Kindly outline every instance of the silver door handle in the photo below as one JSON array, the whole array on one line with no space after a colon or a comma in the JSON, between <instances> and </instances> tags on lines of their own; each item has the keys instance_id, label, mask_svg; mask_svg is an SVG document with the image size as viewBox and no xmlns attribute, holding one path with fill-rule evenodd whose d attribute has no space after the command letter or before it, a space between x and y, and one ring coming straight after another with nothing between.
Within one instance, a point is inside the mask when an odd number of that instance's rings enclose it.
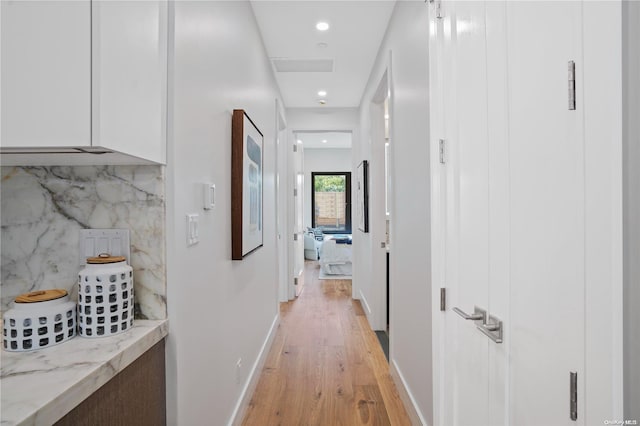
<instances>
[{"instance_id":1,"label":"silver door handle","mask_svg":"<svg viewBox=\"0 0 640 426\"><path fill-rule=\"evenodd\" d=\"M477 312L481 310L476 307L473 314L468 314L456 307L455 308L454 306L453 311L460 315L460 316L466 320L478 320L482 319L483 320L485 319L485 315L484 311L480 312Z\"/></svg>"},{"instance_id":2,"label":"silver door handle","mask_svg":"<svg viewBox=\"0 0 640 426\"><path fill-rule=\"evenodd\" d=\"M453 308L453 311L460 315L463 319L468 320L472 320L477 325L485 323L486 315L486 311L476 306L475 305L473 314L468 314L456 307Z\"/></svg>"},{"instance_id":3,"label":"silver door handle","mask_svg":"<svg viewBox=\"0 0 640 426\"><path fill-rule=\"evenodd\" d=\"M477 324L477 328L484 334L496 343L503 343L503 336L502 321L496 317L490 315L488 321L486 321L481 324Z\"/></svg>"}]
</instances>

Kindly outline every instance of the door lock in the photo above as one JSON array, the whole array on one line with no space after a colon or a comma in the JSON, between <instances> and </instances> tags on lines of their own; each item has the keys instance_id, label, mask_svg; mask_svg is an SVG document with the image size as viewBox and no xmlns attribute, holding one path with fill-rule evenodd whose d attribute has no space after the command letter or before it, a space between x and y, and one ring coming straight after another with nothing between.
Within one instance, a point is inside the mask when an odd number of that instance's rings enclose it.
<instances>
[{"instance_id":1,"label":"door lock","mask_svg":"<svg viewBox=\"0 0 640 426\"><path fill-rule=\"evenodd\" d=\"M502 321L495 317L489 314L489 319L483 324L476 326L480 331L496 343L502 343L503 339L502 340L503 334Z\"/></svg>"}]
</instances>

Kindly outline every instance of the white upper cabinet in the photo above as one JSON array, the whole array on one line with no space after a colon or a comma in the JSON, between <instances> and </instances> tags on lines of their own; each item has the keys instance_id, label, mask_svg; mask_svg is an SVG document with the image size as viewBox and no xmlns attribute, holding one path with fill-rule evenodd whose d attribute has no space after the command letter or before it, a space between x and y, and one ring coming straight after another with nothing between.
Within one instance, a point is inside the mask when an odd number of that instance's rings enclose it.
<instances>
[{"instance_id":1,"label":"white upper cabinet","mask_svg":"<svg viewBox=\"0 0 640 426\"><path fill-rule=\"evenodd\" d=\"M109 147L114 150L159 163L165 163L166 158L167 52L167 1L94 1L92 34L93 56L93 79L92 83L93 111L92 141L94 145Z\"/></svg>"},{"instance_id":2,"label":"white upper cabinet","mask_svg":"<svg viewBox=\"0 0 640 426\"><path fill-rule=\"evenodd\" d=\"M89 36L91 26L91 5L89 1L73 1L59 2L1 1L1 147L57 147L90 145L91 83L91 40Z\"/></svg>"},{"instance_id":3,"label":"white upper cabinet","mask_svg":"<svg viewBox=\"0 0 640 426\"><path fill-rule=\"evenodd\" d=\"M146 1L90 0L32 2L33 1L2 1L2 164L109 164L166 163L167 66L167 1Z\"/></svg>"}]
</instances>

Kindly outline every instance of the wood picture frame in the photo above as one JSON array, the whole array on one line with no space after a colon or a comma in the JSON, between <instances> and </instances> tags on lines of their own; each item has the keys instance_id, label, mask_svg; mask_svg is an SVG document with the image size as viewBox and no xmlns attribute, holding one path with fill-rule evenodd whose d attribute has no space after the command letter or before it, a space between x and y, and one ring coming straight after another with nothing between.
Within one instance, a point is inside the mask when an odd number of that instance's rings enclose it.
<instances>
[{"instance_id":1,"label":"wood picture frame","mask_svg":"<svg viewBox=\"0 0 640 426\"><path fill-rule=\"evenodd\" d=\"M263 246L263 162L264 136L243 109L234 109L232 119L232 156L231 179L231 220L232 242L232 260L240 260Z\"/></svg>"},{"instance_id":2,"label":"wood picture frame","mask_svg":"<svg viewBox=\"0 0 640 426\"><path fill-rule=\"evenodd\" d=\"M356 198L356 203L358 223L358 229L365 233L369 232L369 181L368 160L363 160L357 167Z\"/></svg>"}]
</instances>

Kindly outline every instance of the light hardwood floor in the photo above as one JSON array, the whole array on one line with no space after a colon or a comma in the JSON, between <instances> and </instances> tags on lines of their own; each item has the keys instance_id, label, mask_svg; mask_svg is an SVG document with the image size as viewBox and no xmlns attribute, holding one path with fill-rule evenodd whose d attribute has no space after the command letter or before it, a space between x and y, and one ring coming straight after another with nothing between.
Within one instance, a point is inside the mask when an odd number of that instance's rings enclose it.
<instances>
[{"instance_id":1,"label":"light hardwood floor","mask_svg":"<svg viewBox=\"0 0 640 426\"><path fill-rule=\"evenodd\" d=\"M242 425L274 426L279 425L345 425L407 425L411 424L389 373L389 366L375 334L370 328L359 301L351 300L351 280L318 280L319 267L317 262L307 261L305 268L305 289L296 301L281 304L281 321Z\"/></svg>"}]
</instances>

